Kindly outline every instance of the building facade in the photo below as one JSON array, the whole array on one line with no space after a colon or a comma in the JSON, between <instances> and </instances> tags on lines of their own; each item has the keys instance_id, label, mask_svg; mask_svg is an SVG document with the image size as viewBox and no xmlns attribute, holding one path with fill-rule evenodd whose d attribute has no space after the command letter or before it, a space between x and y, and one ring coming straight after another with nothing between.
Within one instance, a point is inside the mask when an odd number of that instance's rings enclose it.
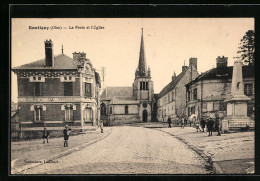
<instances>
[{"instance_id":1,"label":"building facade","mask_svg":"<svg viewBox=\"0 0 260 181\"><path fill-rule=\"evenodd\" d=\"M203 73L194 80L188 83L186 86L187 98L186 96L187 106L186 113L189 115L194 114L198 115L201 119L201 116L209 116L213 118L215 117L215 112L218 111L221 117L227 117L227 103L224 101L231 96L231 88L232 78L233 66L227 66L228 58L223 56L224 57L217 57L216 62L216 67L204 73ZM255 93L254 89L255 87L254 66L242 66L243 77L243 81L244 93L251 99L248 103L247 114L250 117L254 116Z\"/></svg>"},{"instance_id":2,"label":"building facade","mask_svg":"<svg viewBox=\"0 0 260 181\"><path fill-rule=\"evenodd\" d=\"M185 116L186 112L186 90L185 85L189 82L194 79L199 75L197 69L197 58L190 58L189 61L189 67L184 65L183 67L182 65L182 71L177 77L175 73L175 71L173 76L172 77L172 81L162 89L158 96L157 111L157 117L158 121L165 122L166 122L169 115L172 119L177 119L175 118L180 117Z\"/></svg>"},{"instance_id":3,"label":"building facade","mask_svg":"<svg viewBox=\"0 0 260 181\"><path fill-rule=\"evenodd\" d=\"M73 58L70 57L62 53L56 56L53 55L53 44L51 40L45 40L45 58L28 64L13 68L12 71L17 74L18 90L19 121L25 126L37 126L44 124L50 126L63 126L65 124L84 127L86 125L97 125L99 118L99 98L100 78L89 59L87 59L85 53L73 53Z\"/></svg>"},{"instance_id":4,"label":"building facade","mask_svg":"<svg viewBox=\"0 0 260 181\"><path fill-rule=\"evenodd\" d=\"M151 72L149 67L147 68L144 48L143 31L142 29L140 50L139 57L139 63L135 73L135 78L132 86L128 87L107 87L104 91L101 96L101 118L105 124L111 125L127 123L136 122L146 122L152 120L153 100L154 91L153 88L153 82L151 78Z\"/></svg>"}]
</instances>

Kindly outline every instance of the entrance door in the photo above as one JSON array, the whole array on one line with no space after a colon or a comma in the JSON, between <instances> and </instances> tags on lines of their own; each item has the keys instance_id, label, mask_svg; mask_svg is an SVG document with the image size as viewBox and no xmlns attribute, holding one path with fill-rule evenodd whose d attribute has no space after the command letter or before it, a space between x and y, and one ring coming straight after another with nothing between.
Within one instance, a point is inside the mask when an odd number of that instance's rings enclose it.
<instances>
[{"instance_id":1,"label":"entrance door","mask_svg":"<svg viewBox=\"0 0 260 181\"><path fill-rule=\"evenodd\" d=\"M88 108L85 109L84 120L86 122L92 122L92 109Z\"/></svg>"},{"instance_id":2,"label":"entrance door","mask_svg":"<svg viewBox=\"0 0 260 181\"><path fill-rule=\"evenodd\" d=\"M147 117L148 115L147 110L144 110L143 113L143 122L147 122Z\"/></svg>"}]
</instances>

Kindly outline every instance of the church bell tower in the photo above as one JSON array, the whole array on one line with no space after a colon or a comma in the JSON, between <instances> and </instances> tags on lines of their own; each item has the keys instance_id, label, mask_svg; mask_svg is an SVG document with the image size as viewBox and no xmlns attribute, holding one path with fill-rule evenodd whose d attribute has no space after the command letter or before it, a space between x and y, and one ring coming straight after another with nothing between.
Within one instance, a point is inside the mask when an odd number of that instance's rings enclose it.
<instances>
[{"instance_id":1,"label":"church bell tower","mask_svg":"<svg viewBox=\"0 0 260 181\"><path fill-rule=\"evenodd\" d=\"M150 121L151 121L152 104L154 91L153 88L153 82L151 79L151 74L150 67L147 68L144 48L143 29L142 27L141 42L139 56L139 61L138 66L135 73L135 79L133 85L133 91L135 99L139 101L140 103L139 114L143 122Z\"/></svg>"}]
</instances>

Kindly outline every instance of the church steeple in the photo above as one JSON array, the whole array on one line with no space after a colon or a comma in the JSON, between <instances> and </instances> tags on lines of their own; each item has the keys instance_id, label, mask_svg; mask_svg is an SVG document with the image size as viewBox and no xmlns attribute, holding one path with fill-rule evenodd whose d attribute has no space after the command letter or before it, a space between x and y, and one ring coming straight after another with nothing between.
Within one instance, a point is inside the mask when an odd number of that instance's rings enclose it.
<instances>
[{"instance_id":1,"label":"church steeple","mask_svg":"<svg viewBox=\"0 0 260 181\"><path fill-rule=\"evenodd\" d=\"M137 72L138 76L143 77L143 76L147 76L147 72L146 61L144 49L143 33L143 27L142 29L141 42L139 56L138 72L138 74Z\"/></svg>"}]
</instances>

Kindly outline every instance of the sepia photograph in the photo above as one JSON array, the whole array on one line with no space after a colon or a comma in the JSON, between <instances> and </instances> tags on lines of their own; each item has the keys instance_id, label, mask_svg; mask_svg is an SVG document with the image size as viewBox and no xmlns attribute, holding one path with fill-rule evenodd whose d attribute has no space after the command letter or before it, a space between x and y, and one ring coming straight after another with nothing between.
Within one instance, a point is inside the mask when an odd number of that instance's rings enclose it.
<instances>
[{"instance_id":1,"label":"sepia photograph","mask_svg":"<svg viewBox=\"0 0 260 181\"><path fill-rule=\"evenodd\" d=\"M10 40L11 71L10 160L10 175L16 175L178 175L186 175L255 174L255 18L246 18L11 18Z\"/></svg>"}]
</instances>

